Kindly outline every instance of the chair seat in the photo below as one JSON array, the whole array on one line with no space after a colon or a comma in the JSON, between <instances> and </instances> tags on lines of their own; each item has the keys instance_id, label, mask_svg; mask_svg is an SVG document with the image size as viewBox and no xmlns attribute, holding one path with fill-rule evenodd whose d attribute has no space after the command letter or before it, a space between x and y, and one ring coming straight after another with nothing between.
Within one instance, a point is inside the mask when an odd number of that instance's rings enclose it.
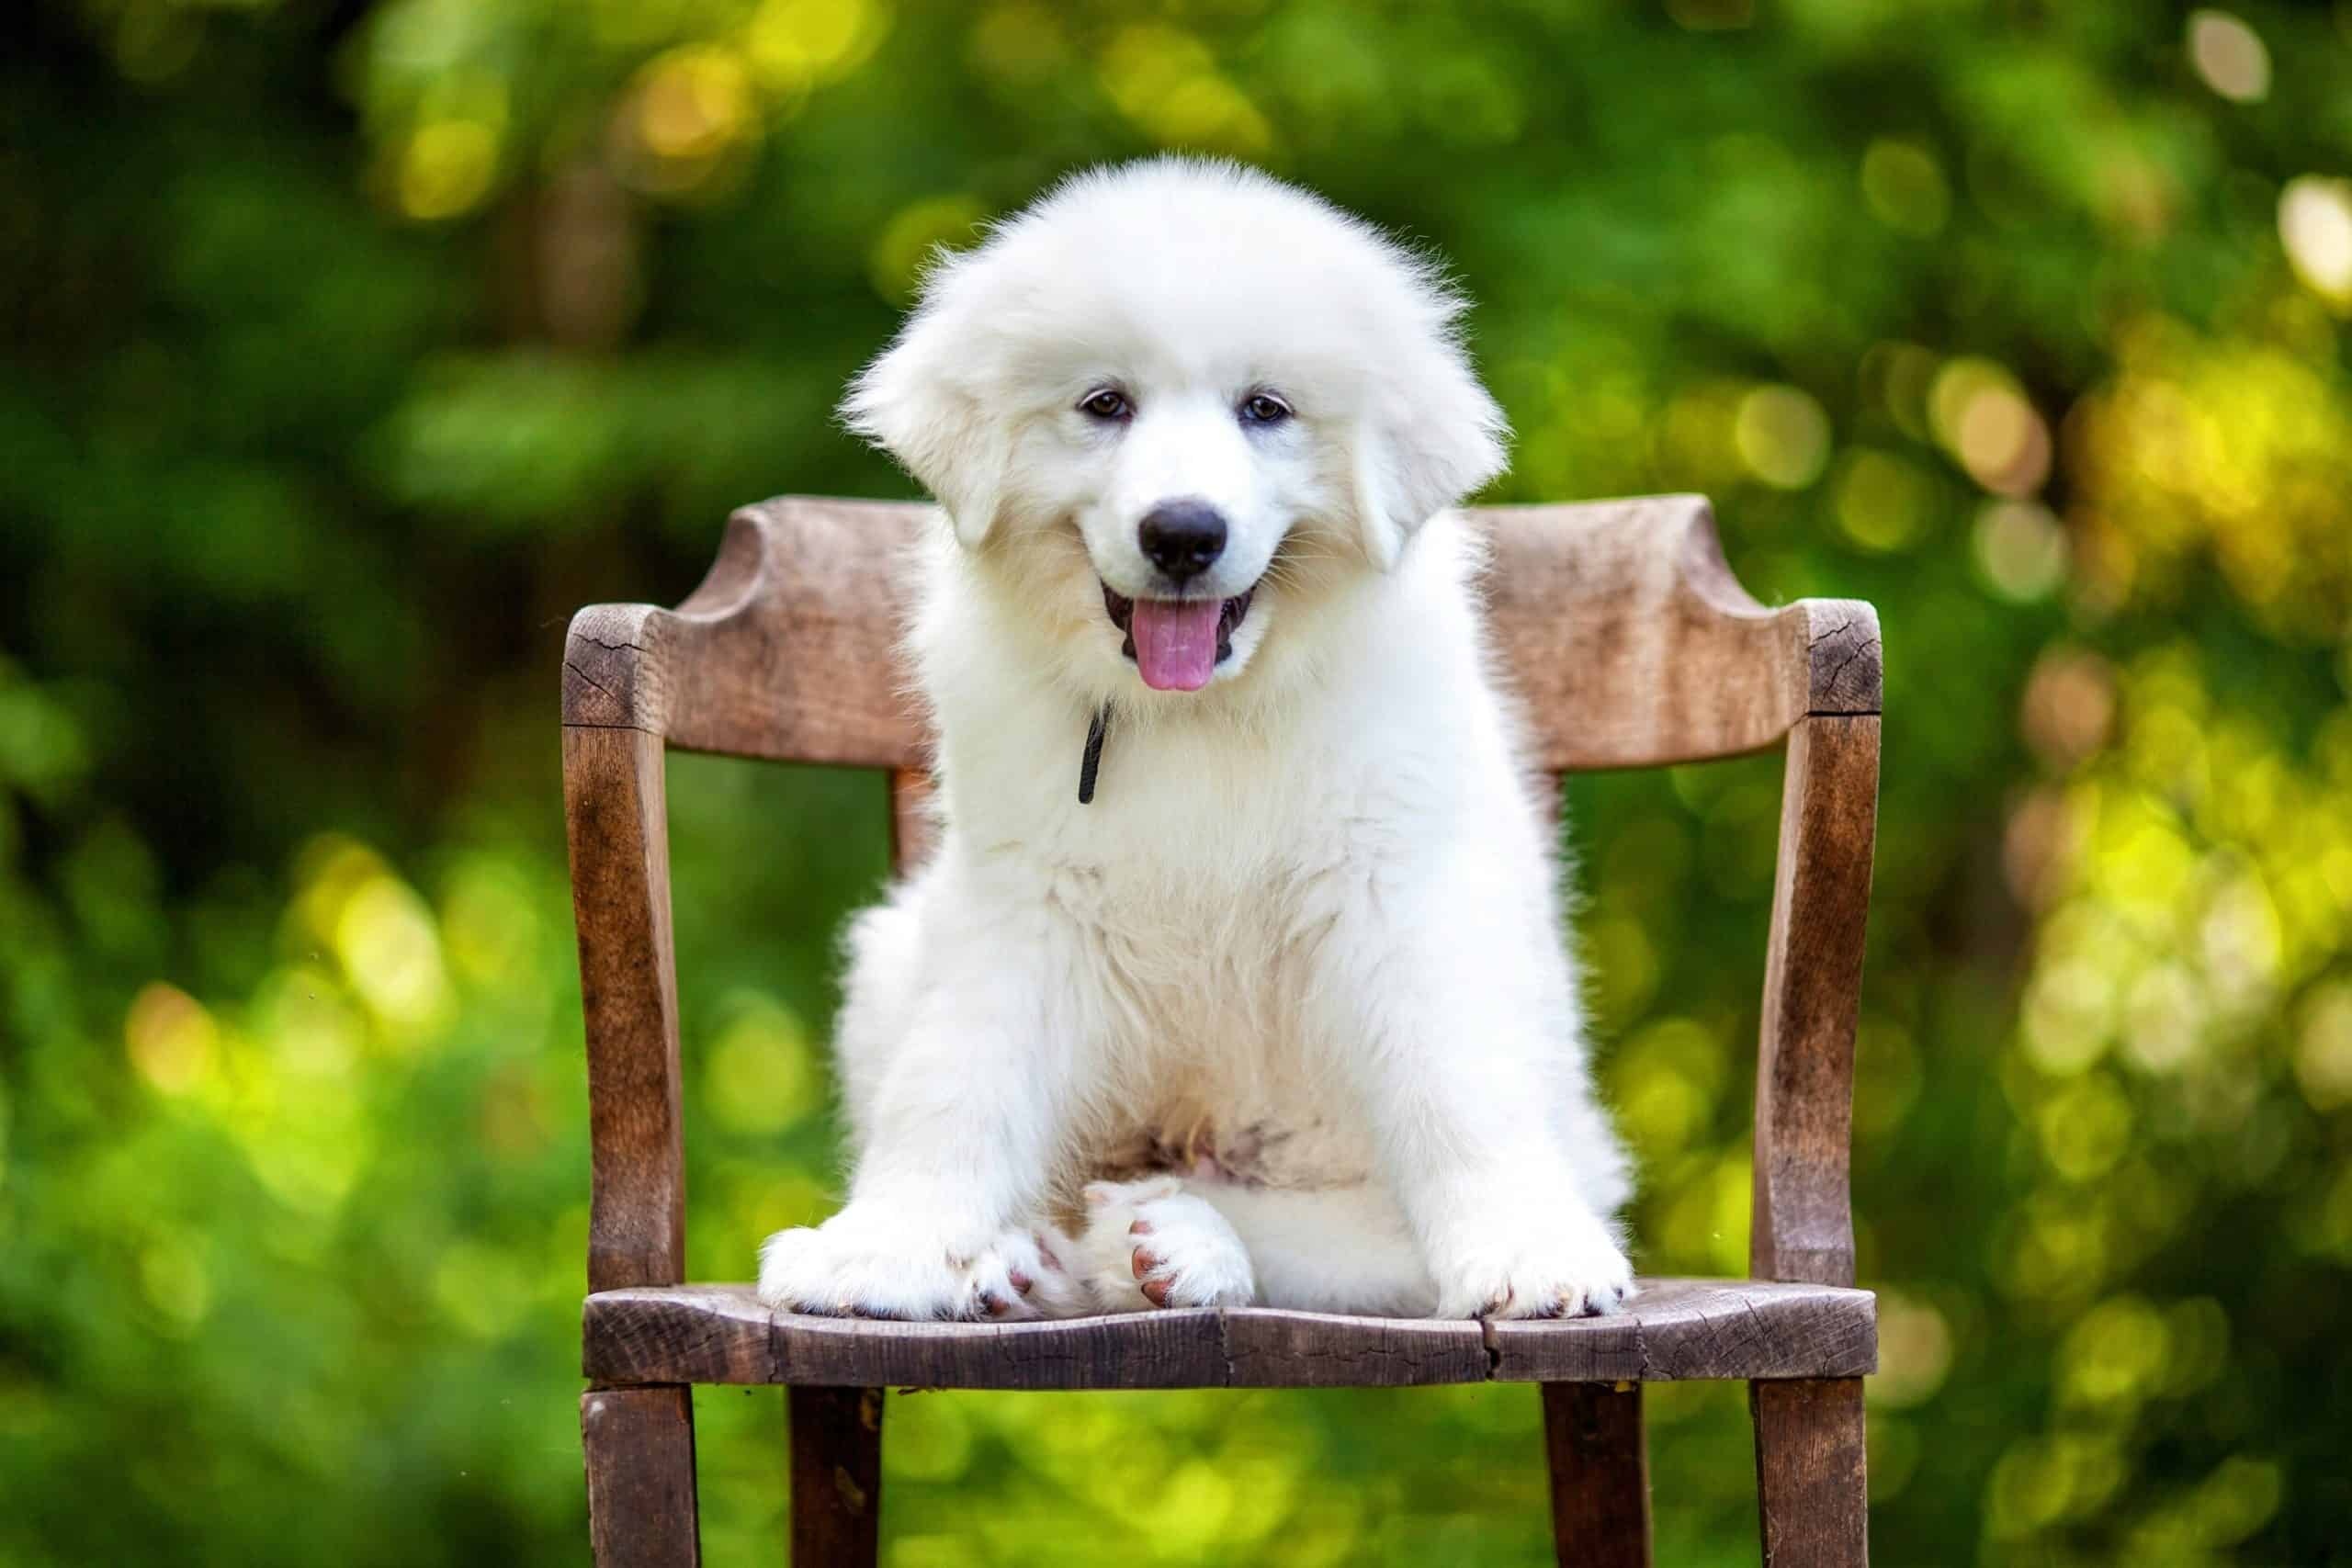
<instances>
[{"instance_id":1,"label":"chair seat","mask_svg":"<svg viewBox=\"0 0 2352 1568\"><path fill-rule=\"evenodd\" d=\"M747 1284L620 1288L585 1299L583 1372L598 1383L717 1383L995 1389L1387 1386L1485 1382L1593 1382L1858 1377L1876 1370L1875 1295L1864 1291L1796 1282L1645 1278L1627 1312L1570 1320L1477 1322L1364 1317L1259 1308L1163 1310L1060 1321L1019 1323L910 1323L772 1312Z\"/></svg>"}]
</instances>

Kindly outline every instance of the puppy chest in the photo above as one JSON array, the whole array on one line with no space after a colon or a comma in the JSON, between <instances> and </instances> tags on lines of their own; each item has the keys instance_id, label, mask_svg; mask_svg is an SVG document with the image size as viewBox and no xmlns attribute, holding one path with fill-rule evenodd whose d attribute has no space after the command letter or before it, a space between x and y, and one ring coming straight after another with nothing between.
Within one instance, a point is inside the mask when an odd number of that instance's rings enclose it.
<instances>
[{"instance_id":1,"label":"puppy chest","mask_svg":"<svg viewBox=\"0 0 2352 1568\"><path fill-rule=\"evenodd\" d=\"M1099 930L1094 980L1102 998L1100 1049L1106 1084L1092 1164L1107 1174L1170 1170L1278 1185L1313 1185L1347 1178L1365 1163L1362 1149L1337 1130L1355 1123L1334 1101L1330 1048L1310 1010L1316 941L1263 897L1254 903L1178 899L1181 918L1130 920Z\"/></svg>"}]
</instances>

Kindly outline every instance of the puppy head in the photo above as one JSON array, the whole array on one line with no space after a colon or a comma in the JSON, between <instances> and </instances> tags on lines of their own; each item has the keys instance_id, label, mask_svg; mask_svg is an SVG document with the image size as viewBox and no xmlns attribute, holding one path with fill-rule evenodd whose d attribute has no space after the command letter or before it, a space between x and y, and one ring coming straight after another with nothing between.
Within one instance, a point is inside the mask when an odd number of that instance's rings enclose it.
<instances>
[{"instance_id":1,"label":"puppy head","mask_svg":"<svg viewBox=\"0 0 2352 1568\"><path fill-rule=\"evenodd\" d=\"M1318 198L1239 166L1171 159L1078 175L997 230L978 249L940 263L899 339L853 383L842 412L851 427L891 452L941 501L965 547L1013 563L1038 611L1076 615L1069 634L1096 662L1156 689L1192 690L1241 671L1282 605L1345 566L1389 570L1419 525L1499 471L1504 421L1472 370L1455 331L1461 305L1428 264Z\"/></svg>"}]
</instances>

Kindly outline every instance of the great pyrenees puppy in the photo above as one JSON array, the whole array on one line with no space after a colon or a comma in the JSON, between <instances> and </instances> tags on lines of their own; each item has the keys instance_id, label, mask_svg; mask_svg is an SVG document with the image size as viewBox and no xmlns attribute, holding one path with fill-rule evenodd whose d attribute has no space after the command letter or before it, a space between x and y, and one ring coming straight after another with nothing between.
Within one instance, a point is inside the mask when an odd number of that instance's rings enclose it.
<instances>
[{"instance_id":1,"label":"great pyrenees puppy","mask_svg":"<svg viewBox=\"0 0 2352 1568\"><path fill-rule=\"evenodd\" d=\"M924 547L910 654L936 727L941 835L930 862L854 923L837 1050L854 1157L846 1204L825 1224L777 1234L762 1249L760 1294L779 1308L908 1318L1017 1318L1246 1303L1380 1314L1523 1317L1616 1311L1633 1282L1611 1218L1629 1191L1624 1154L1593 1097L1545 824L1481 629L1475 541L1449 509L1502 468L1505 425L1457 336L1461 303L1430 264L1317 197L1244 167L1171 159L1078 175L928 276L918 310L846 396L847 423L900 460L950 519Z\"/></svg>"}]
</instances>

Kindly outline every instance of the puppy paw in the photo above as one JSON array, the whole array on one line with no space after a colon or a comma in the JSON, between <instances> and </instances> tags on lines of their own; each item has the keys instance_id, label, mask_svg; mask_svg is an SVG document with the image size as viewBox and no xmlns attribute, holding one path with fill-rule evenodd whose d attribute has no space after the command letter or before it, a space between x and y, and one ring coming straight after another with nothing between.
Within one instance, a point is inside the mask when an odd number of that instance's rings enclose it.
<instances>
[{"instance_id":1,"label":"puppy paw","mask_svg":"<svg viewBox=\"0 0 2352 1568\"><path fill-rule=\"evenodd\" d=\"M1063 1260L1076 1249L1052 1231L1009 1228L981 1246L960 1250L922 1224L861 1213L853 1207L819 1227L781 1231L762 1247L758 1293L772 1307L803 1313L916 1320L1017 1320L1080 1314L1091 1309L1091 1298Z\"/></svg>"},{"instance_id":2,"label":"puppy paw","mask_svg":"<svg viewBox=\"0 0 2352 1568\"><path fill-rule=\"evenodd\" d=\"M770 1236L761 1249L758 1290L763 1301L778 1309L812 1314L913 1319L978 1317L982 1313L978 1298L944 1241L921 1226L863 1213L853 1207L818 1227L786 1230Z\"/></svg>"},{"instance_id":3,"label":"puppy paw","mask_svg":"<svg viewBox=\"0 0 2352 1568\"><path fill-rule=\"evenodd\" d=\"M983 1316L1001 1321L1023 1321L1090 1315L1096 1310L1090 1292L1065 1260L1079 1256L1075 1244L1048 1225L1035 1230L1008 1229L965 1263L965 1274Z\"/></svg>"},{"instance_id":4,"label":"puppy paw","mask_svg":"<svg viewBox=\"0 0 2352 1568\"><path fill-rule=\"evenodd\" d=\"M1584 1216L1563 1225L1555 1217L1533 1233L1500 1237L1486 1246L1468 1248L1441 1276L1440 1317L1544 1318L1614 1314L1634 1295L1633 1270L1623 1250L1598 1220Z\"/></svg>"},{"instance_id":5,"label":"puppy paw","mask_svg":"<svg viewBox=\"0 0 2352 1568\"><path fill-rule=\"evenodd\" d=\"M1144 1311L1148 1308L1250 1304L1256 1297L1254 1273L1245 1247L1228 1222L1206 1201L1184 1190L1178 1178L1167 1177L1129 1183L1096 1182L1085 1189L1088 1224L1080 1246L1080 1269L1101 1311Z\"/></svg>"}]
</instances>

